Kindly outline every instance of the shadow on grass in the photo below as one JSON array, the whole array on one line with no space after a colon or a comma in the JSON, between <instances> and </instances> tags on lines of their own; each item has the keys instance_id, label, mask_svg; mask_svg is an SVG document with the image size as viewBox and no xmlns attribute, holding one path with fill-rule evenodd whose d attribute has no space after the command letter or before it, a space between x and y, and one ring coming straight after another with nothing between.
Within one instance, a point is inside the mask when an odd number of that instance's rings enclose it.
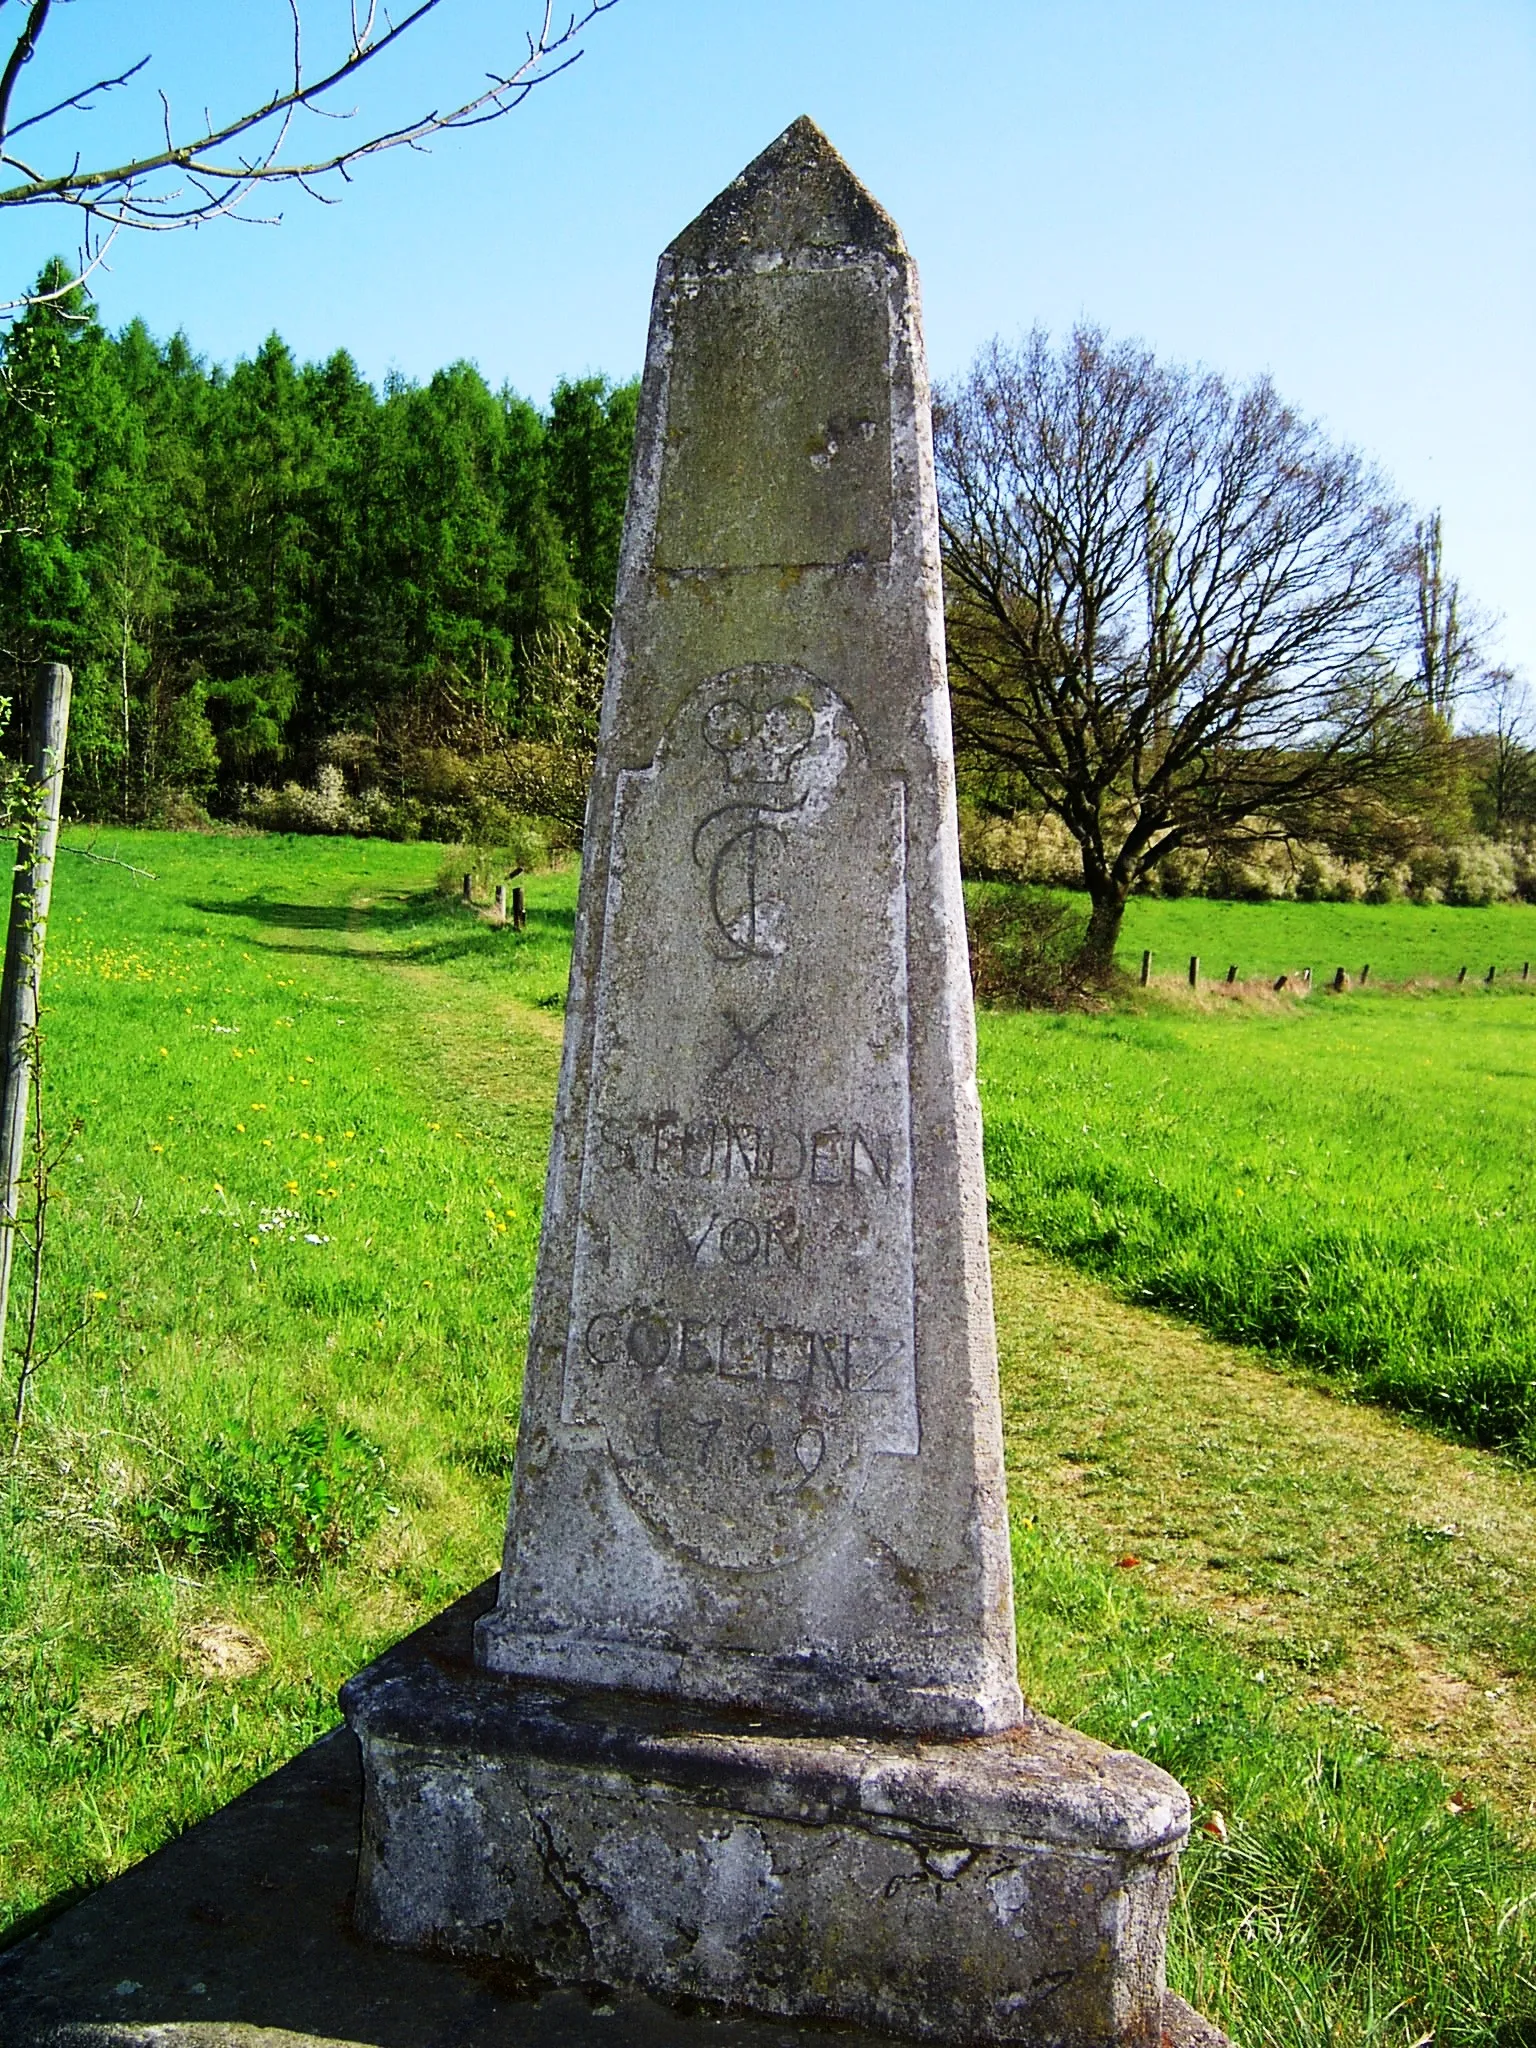
<instances>
[{"instance_id":1,"label":"shadow on grass","mask_svg":"<svg viewBox=\"0 0 1536 2048\"><path fill-rule=\"evenodd\" d=\"M258 924L289 929L345 931L397 926L411 917L411 899L389 903L377 902L364 907L329 904L304 904L259 896L213 901L188 898L188 907L202 914L245 918Z\"/></svg>"},{"instance_id":2,"label":"shadow on grass","mask_svg":"<svg viewBox=\"0 0 1536 2048\"><path fill-rule=\"evenodd\" d=\"M268 950L324 958L386 959L393 963L432 966L485 955L487 948L509 945L517 949L542 942L570 945L574 928L574 911L562 908L529 906L525 931L518 933L509 925L494 925L456 899L429 890L383 897L362 905L305 904L258 895L218 900L188 899L188 907L200 914L240 918L278 932L336 933L344 942L333 946L284 943L280 938L252 941ZM379 951L357 942L371 937L387 942Z\"/></svg>"}]
</instances>

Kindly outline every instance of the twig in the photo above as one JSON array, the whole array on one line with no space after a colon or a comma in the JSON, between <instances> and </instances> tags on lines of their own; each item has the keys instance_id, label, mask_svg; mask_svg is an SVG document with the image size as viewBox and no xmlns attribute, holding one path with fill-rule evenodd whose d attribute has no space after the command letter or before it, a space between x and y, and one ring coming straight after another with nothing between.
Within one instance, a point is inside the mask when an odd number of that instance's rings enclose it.
<instances>
[{"instance_id":1,"label":"twig","mask_svg":"<svg viewBox=\"0 0 1536 2048\"><path fill-rule=\"evenodd\" d=\"M67 853L100 864L113 865L141 878L156 880L160 877L152 871L138 867L112 856L103 855L87 848L61 845L57 850L61 853Z\"/></svg>"}]
</instances>

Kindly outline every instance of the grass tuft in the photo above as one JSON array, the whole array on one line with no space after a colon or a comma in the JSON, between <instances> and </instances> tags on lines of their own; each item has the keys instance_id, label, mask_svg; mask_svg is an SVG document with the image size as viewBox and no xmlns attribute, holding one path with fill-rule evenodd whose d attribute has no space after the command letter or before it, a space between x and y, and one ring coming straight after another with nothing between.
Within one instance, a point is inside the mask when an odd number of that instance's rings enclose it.
<instances>
[{"instance_id":1,"label":"grass tuft","mask_svg":"<svg viewBox=\"0 0 1536 2048\"><path fill-rule=\"evenodd\" d=\"M137 1506L137 1524L149 1549L203 1565L249 1564L272 1575L312 1577L326 1565L342 1563L377 1526L387 1507L382 1451L353 1426L309 1418L271 1441L238 1424L218 1434L185 1462L173 1457L167 1481Z\"/></svg>"}]
</instances>

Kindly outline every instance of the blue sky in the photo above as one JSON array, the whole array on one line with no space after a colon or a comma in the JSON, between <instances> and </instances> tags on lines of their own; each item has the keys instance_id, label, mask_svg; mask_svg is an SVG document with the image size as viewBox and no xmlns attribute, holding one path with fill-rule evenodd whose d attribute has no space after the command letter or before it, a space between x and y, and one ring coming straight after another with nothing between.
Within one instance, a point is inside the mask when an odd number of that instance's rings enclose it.
<instances>
[{"instance_id":1,"label":"blue sky","mask_svg":"<svg viewBox=\"0 0 1536 2048\"><path fill-rule=\"evenodd\" d=\"M334 208L288 194L276 229L222 223L193 235L121 240L97 294L111 324L139 313L161 335L182 326L202 354L229 361L278 329L305 358L347 347L368 374L422 376L458 356L541 400L560 373L630 374L640 363L655 254L712 195L797 113L816 118L901 225L922 269L930 358L936 376L956 374L991 335L1088 318L1239 378L1267 370L1285 395L1372 456L1416 504L1443 508L1448 560L1470 595L1503 621L1492 649L1536 679L1536 10L1529 0L832 0L624 0L591 31L582 62L500 125L366 165ZM39 93L148 50L175 106L233 107L281 75L285 1L72 0L28 84ZM533 16L531 0L449 0L358 96L366 120L417 112L501 58ZM59 218L7 219L3 283L70 241ZM74 127L72 142L103 156L154 111L126 95ZM318 53L346 0L306 0L307 31Z\"/></svg>"}]
</instances>

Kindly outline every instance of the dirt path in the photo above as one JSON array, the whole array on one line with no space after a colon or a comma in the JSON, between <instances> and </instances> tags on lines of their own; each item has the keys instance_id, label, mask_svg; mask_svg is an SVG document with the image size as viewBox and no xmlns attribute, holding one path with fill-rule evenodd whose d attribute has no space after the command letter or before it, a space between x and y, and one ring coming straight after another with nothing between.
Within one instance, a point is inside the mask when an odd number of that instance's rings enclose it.
<instances>
[{"instance_id":1,"label":"dirt path","mask_svg":"<svg viewBox=\"0 0 1536 2048\"><path fill-rule=\"evenodd\" d=\"M1103 1556L1137 1559L1155 1597L1207 1618L1280 1693L1356 1714L1386 1733L1400 1751L1434 1760L1457 1784L1497 1805L1526 1839L1536 1839L1536 1476L1275 1371L1254 1354L1219 1344L1170 1319L1123 1304L1101 1287L1018 1246L994 1241L993 1256L1010 1471L1019 1503Z\"/></svg>"}]
</instances>

